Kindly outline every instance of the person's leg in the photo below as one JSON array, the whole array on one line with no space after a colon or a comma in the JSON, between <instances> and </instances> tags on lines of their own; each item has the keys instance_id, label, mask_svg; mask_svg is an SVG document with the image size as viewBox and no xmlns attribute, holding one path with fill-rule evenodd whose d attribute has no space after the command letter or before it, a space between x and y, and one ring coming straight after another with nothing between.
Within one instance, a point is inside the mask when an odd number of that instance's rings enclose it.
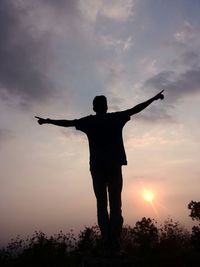
<instances>
[{"instance_id":1,"label":"person's leg","mask_svg":"<svg viewBox=\"0 0 200 267\"><path fill-rule=\"evenodd\" d=\"M121 234L123 222L122 211L121 207L122 205L121 196L123 180L122 179L122 173L121 166L116 166L109 170L108 190L109 194L110 212L110 222L111 234L111 238L113 249L119 250L120 248L120 244Z\"/></svg>"},{"instance_id":2,"label":"person's leg","mask_svg":"<svg viewBox=\"0 0 200 267\"><path fill-rule=\"evenodd\" d=\"M97 215L98 223L101 233L102 238L106 246L109 246L110 242L110 224L108 212L107 208L108 204L107 197L107 184L104 170L94 169L90 171L92 176L93 182L93 187L97 202Z\"/></svg>"}]
</instances>

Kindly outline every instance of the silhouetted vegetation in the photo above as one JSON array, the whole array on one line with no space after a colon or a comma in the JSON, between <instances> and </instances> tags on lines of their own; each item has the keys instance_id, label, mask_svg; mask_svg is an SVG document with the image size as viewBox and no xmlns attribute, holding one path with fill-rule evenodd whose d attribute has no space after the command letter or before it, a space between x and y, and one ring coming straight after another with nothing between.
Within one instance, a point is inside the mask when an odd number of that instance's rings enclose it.
<instances>
[{"instance_id":1,"label":"silhouetted vegetation","mask_svg":"<svg viewBox=\"0 0 200 267\"><path fill-rule=\"evenodd\" d=\"M196 267L200 267L200 202L191 201L188 206L191 218L196 221L197 225L193 226L191 234L179 223L172 220L174 219L167 219L162 225L158 226L158 223L153 219L144 217L133 226L124 226L122 233L122 248L124 251L124 257L132 262L134 266L153 266ZM103 248L100 236L100 232L98 226L86 227L76 238L72 230L65 235L62 231L57 234L49 237L41 232L36 232L32 237L28 237L26 240L22 240L19 236L8 244L6 248L0 250L0 266L28 266L32 267L39 266L53 266L57 267L66 266L81 266L82 260L86 257L96 258L101 257Z\"/></svg>"}]
</instances>

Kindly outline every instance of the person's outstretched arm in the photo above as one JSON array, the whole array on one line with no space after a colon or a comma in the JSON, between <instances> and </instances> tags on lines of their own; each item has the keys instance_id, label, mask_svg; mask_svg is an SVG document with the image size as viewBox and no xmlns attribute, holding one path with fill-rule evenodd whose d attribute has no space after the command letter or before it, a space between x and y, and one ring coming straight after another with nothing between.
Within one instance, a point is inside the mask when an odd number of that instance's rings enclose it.
<instances>
[{"instance_id":1,"label":"person's outstretched arm","mask_svg":"<svg viewBox=\"0 0 200 267\"><path fill-rule=\"evenodd\" d=\"M45 124L52 124L58 126L67 127L71 127L75 126L75 120L53 120L48 118L46 119L39 117L35 116L36 119L38 119L38 122L40 125Z\"/></svg>"},{"instance_id":2,"label":"person's outstretched arm","mask_svg":"<svg viewBox=\"0 0 200 267\"><path fill-rule=\"evenodd\" d=\"M164 98L163 91L165 90L163 90L157 94L153 97L144 102L141 103L137 105L130 109L125 110L124 112L128 113L126 114L130 116L140 112L151 104L153 101L161 99L162 101Z\"/></svg>"}]
</instances>

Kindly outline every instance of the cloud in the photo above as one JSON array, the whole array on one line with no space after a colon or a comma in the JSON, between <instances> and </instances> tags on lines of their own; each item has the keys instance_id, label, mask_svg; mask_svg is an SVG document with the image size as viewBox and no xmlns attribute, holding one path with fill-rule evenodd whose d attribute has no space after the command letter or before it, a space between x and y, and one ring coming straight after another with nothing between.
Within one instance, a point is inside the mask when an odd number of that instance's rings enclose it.
<instances>
[{"instance_id":1,"label":"cloud","mask_svg":"<svg viewBox=\"0 0 200 267\"><path fill-rule=\"evenodd\" d=\"M90 21L94 23L97 19L99 15L99 17L104 17L112 20L117 21L123 22L128 20L133 14L134 1L132 0L111 0L107 1L103 0L80 0L79 3L79 8L84 16Z\"/></svg>"},{"instance_id":2,"label":"cloud","mask_svg":"<svg viewBox=\"0 0 200 267\"><path fill-rule=\"evenodd\" d=\"M18 0L14 1L6 0L2 0L0 8L0 56L1 60L0 65L0 95L6 98L19 98L19 102L25 103L38 102L43 101L51 97L55 92L54 68L55 68L57 59L55 49L55 44L59 38L65 37L67 33L77 26L73 27L73 23L78 23L78 12L76 8L77 1L66 1L62 0L56 1L50 0L36 1L28 1Z\"/></svg>"},{"instance_id":3,"label":"cloud","mask_svg":"<svg viewBox=\"0 0 200 267\"><path fill-rule=\"evenodd\" d=\"M164 122L167 123L176 123L175 119L161 106L162 107L150 106L147 111L142 112L137 115L136 114L136 119L140 119L138 120L143 121L146 123L151 123L149 124L156 123Z\"/></svg>"},{"instance_id":4,"label":"cloud","mask_svg":"<svg viewBox=\"0 0 200 267\"><path fill-rule=\"evenodd\" d=\"M102 6L101 13L103 15L108 18L119 21L125 21L132 16L133 12L134 1L132 0L113 0L109 1L104 1Z\"/></svg>"},{"instance_id":5,"label":"cloud","mask_svg":"<svg viewBox=\"0 0 200 267\"><path fill-rule=\"evenodd\" d=\"M189 22L185 21L182 30L179 31L174 34L174 40L171 44L171 46L176 52L177 57L172 61L172 66L176 65L187 68L187 69L192 67L192 68L200 66L200 59L199 54L200 40L199 36L200 32L200 28L192 25Z\"/></svg>"},{"instance_id":6,"label":"cloud","mask_svg":"<svg viewBox=\"0 0 200 267\"><path fill-rule=\"evenodd\" d=\"M145 57L146 58L142 58L142 60L140 60L139 64L142 69L143 73L146 73L146 75L153 75L157 73L158 72L157 67L157 61L158 60L154 59L149 60L149 59Z\"/></svg>"},{"instance_id":7,"label":"cloud","mask_svg":"<svg viewBox=\"0 0 200 267\"><path fill-rule=\"evenodd\" d=\"M111 96L108 100L109 111L121 111L122 108L121 108L125 101L125 99L121 97Z\"/></svg>"},{"instance_id":8,"label":"cloud","mask_svg":"<svg viewBox=\"0 0 200 267\"><path fill-rule=\"evenodd\" d=\"M181 55L172 61L172 66L185 66L187 68L188 66L197 67L199 66L200 61L200 57L198 52L193 50L187 50L180 54Z\"/></svg>"},{"instance_id":9,"label":"cloud","mask_svg":"<svg viewBox=\"0 0 200 267\"><path fill-rule=\"evenodd\" d=\"M178 100L189 95L194 95L192 94L200 93L200 68L192 68L182 73L178 74L174 73L176 72L170 71L160 72L145 82L145 86L148 87L154 88L165 89L166 90L167 98L168 99L170 103L174 103Z\"/></svg>"},{"instance_id":10,"label":"cloud","mask_svg":"<svg viewBox=\"0 0 200 267\"><path fill-rule=\"evenodd\" d=\"M115 51L119 53L128 51L131 47L133 45L132 38L131 36L130 36L124 40L119 38L117 39L115 38L111 35L101 35L97 38L97 42L101 44L106 49L113 49L113 47Z\"/></svg>"},{"instance_id":11,"label":"cloud","mask_svg":"<svg viewBox=\"0 0 200 267\"><path fill-rule=\"evenodd\" d=\"M173 57L168 63L162 71L159 71L159 63L157 66L152 72L150 77L146 79L143 85L144 90L149 88L159 90L165 89L165 96L164 105L162 105L162 109L158 110L150 108L150 112L156 120L164 119L174 121L174 120L170 115L171 111L175 108L175 104L182 99L189 96L194 96L200 93L200 60L199 53L200 37L199 39L200 28L196 27L189 23L190 22L185 21L181 29L173 34L173 41L169 43L168 50L169 56L171 52ZM141 115L141 119L149 120L145 112ZM155 63L151 66L154 67Z\"/></svg>"},{"instance_id":12,"label":"cloud","mask_svg":"<svg viewBox=\"0 0 200 267\"><path fill-rule=\"evenodd\" d=\"M200 40L199 35L200 37L200 27L192 24L187 21L184 21L184 22L181 29L179 31L175 32L173 36L172 41L166 42L167 47L171 47L177 51L178 52L183 52L194 50L199 50Z\"/></svg>"},{"instance_id":13,"label":"cloud","mask_svg":"<svg viewBox=\"0 0 200 267\"><path fill-rule=\"evenodd\" d=\"M184 21L182 29L174 34L174 42L171 44L176 52L176 59L172 60L172 64L171 68L173 67L173 71L163 71L153 76L146 81L145 85L162 89L166 89L168 95L167 97L171 102L175 102L181 98L186 96L195 94L200 92L200 60L199 53L200 37L199 39L200 28L195 26L191 24L187 21Z\"/></svg>"},{"instance_id":14,"label":"cloud","mask_svg":"<svg viewBox=\"0 0 200 267\"><path fill-rule=\"evenodd\" d=\"M187 44L188 42L192 42L196 37L197 29L196 29L187 21L185 21L183 27L184 28L180 31L175 33L174 36L176 42L180 44Z\"/></svg>"},{"instance_id":15,"label":"cloud","mask_svg":"<svg viewBox=\"0 0 200 267\"><path fill-rule=\"evenodd\" d=\"M6 92L11 95L20 95L22 98L27 100L44 98L52 89L52 85L44 70L47 65L48 50L46 46L46 38L43 36L37 39L32 36L30 30L24 22L23 19L27 14L28 11L26 7L17 6L11 1L1 1L0 14L0 36L1 40L0 45L0 56L1 60L0 67L0 90Z\"/></svg>"},{"instance_id":16,"label":"cloud","mask_svg":"<svg viewBox=\"0 0 200 267\"><path fill-rule=\"evenodd\" d=\"M104 72L105 78L105 84L106 90L109 96L117 98L119 98L123 89L126 88L127 79L125 67L124 65L114 60L108 60L101 63L101 69L103 69L102 72Z\"/></svg>"},{"instance_id":17,"label":"cloud","mask_svg":"<svg viewBox=\"0 0 200 267\"><path fill-rule=\"evenodd\" d=\"M33 103L41 103L54 97L63 94L68 94L68 90L74 91L80 88L77 78L75 79L74 75L75 71L81 81L82 76L87 77L84 72L90 68L85 69L85 61L91 63L93 71L95 72L95 60L93 57L95 53L102 56L111 58L113 54L108 55L112 50L118 54L120 54L128 51L132 45L132 37L128 35L125 37L119 34L115 35L112 31L105 33L95 27L97 18L112 20L116 25L116 22L124 22L133 16L134 0L118 0L112 1L94 0L68 0L70 1L60 0L56 1L50 0L18 0L14 1L8 0L2 0L0 8L0 36L1 40L0 47L0 98L4 100L11 100L26 108ZM105 24L109 24L110 21L104 20ZM97 22L102 25L102 19Z\"/></svg>"}]
</instances>

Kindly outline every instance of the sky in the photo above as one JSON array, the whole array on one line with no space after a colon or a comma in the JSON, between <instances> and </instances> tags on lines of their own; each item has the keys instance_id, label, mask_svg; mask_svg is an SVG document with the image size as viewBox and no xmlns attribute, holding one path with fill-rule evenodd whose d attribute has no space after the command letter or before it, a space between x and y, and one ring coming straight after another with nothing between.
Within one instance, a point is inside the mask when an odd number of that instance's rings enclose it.
<instances>
[{"instance_id":1,"label":"sky","mask_svg":"<svg viewBox=\"0 0 200 267\"><path fill-rule=\"evenodd\" d=\"M132 226L144 216L154 218L161 223L170 217L189 228L192 224L187 206L191 200L199 201L200 175L200 153L199 145L200 135L199 123L200 79L200 0L69 0L1 0L0 11L0 167L0 229L1 243L5 243L17 235L25 236L30 235L37 229L49 234L72 230L76 231L96 224L96 202L93 191L88 162L88 144L86 136L75 129L44 125L40 126L34 116L56 119L71 119L80 118L94 113L92 109L92 100L97 95L107 95L109 112L124 110L132 107L141 102L145 101L164 89L165 100L154 102L146 109L133 117L125 126L123 133L128 165L123 167L123 191L122 195L124 223ZM143 190L151 190L154 194L154 199L150 204L142 196Z\"/></svg>"}]
</instances>

